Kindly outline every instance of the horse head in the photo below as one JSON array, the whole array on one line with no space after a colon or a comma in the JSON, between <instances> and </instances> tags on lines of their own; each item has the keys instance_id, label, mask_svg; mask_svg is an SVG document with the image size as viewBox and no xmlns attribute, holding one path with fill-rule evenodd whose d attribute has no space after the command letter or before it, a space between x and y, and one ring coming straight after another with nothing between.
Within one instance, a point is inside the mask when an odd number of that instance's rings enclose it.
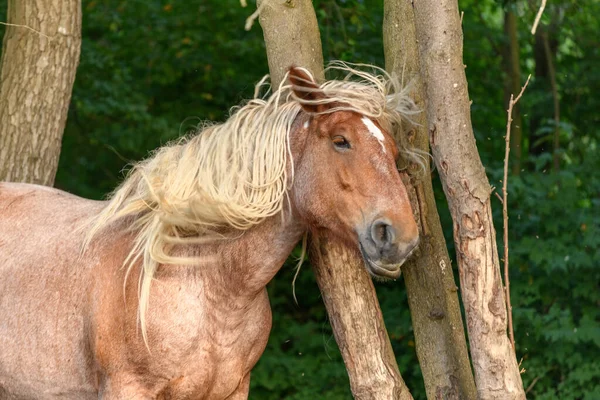
<instances>
[{"instance_id":1,"label":"horse head","mask_svg":"<svg viewBox=\"0 0 600 400\"><path fill-rule=\"evenodd\" d=\"M294 182L291 194L297 211L312 231L327 231L347 243L361 254L370 273L377 277L394 279L400 275L400 267L411 254L419 242L419 234L405 187L396 165L399 151L395 140L376 118L369 117L330 96L301 68L291 68L288 76L295 98L301 103L303 112L298 116L298 126L294 136L302 137L300 154L294 155Z\"/></svg>"}]
</instances>

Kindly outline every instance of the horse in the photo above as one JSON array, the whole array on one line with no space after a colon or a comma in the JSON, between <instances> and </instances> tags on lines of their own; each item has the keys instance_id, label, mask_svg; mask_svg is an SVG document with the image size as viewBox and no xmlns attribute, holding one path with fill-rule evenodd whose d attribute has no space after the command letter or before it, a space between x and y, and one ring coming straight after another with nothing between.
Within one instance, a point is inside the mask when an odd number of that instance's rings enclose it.
<instances>
[{"instance_id":1,"label":"horse","mask_svg":"<svg viewBox=\"0 0 600 400\"><path fill-rule=\"evenodd\" d=\"M318 84L306 69L291 66L279 87L263 91L266 77L257 86L256 97L234 109L224 123L201 126L196 133L160 148L144 161L135 164L107 201L86 200L56 189L21 183L0 183L0 399L247 399L251 371L266 347L271 327L271 311L266 287L306 232L334 235L365 261L365 267L372 276L395 280L400 274L401 266L418 245L419 232L396 159L415 155L409 146L397 144L391 133L407 118L412 103L397 79L380 70L373 73L339 62L330 67L345 77Z\"/></svg>"}]
</instances>

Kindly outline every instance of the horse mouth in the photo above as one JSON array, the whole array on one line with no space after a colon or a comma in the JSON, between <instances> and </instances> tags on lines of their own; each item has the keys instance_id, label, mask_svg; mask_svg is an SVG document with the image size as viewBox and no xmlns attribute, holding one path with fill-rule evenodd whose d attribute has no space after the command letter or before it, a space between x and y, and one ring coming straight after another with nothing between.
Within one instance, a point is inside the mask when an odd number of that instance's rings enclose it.
<instances>
[{"instance_id":1,"label":"horse mouth","mask_svg":"<svg viewBox=\"0 0 600 400\"><path fill-rule=\"evenodd\" d=\"M396 279L400 276L401 272L401 264L381 264L367 258L365 258L365 262L368 270L373 276L381 278L390 279Z\"/></svg>"},{"instance_id":2,"label":"horse mouth","mask_svg":"<svg viewBox=\"0 0 600 400\"><path fill-rule=\"evenodd\" d=\"M390 279L397 279L401 274L401 266L404 262L403 259L400 263L390 264L384 263L373 260L367 255L363 248L361 243L360 248L361 254L366 266L367 271L373 276L377 278Z\"/></svg>"}]
</instances>

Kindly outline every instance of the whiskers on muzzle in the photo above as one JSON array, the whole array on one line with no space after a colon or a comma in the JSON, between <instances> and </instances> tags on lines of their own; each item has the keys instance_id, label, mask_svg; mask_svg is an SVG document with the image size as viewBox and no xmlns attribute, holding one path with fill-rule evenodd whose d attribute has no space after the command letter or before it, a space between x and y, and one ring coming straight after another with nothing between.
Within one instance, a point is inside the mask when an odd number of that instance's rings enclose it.
<instances>
[{"instance_id":1,"label":"whiskers on muzzle","mask_svg":"<svg viewBox=\"0 0 600 400\"><path fill-rule=\"evenodd\" d=\"M397 279L401 274L401 267L406 260L414 253L418 246L419 242L418 233L408 240L402 240L398 239L397 230L392 226L381 220L377 220L371 225L367 235L359 236L359 248L366 265L368 272L375 277L385 279Z\"/></svg>"}]
</instances>

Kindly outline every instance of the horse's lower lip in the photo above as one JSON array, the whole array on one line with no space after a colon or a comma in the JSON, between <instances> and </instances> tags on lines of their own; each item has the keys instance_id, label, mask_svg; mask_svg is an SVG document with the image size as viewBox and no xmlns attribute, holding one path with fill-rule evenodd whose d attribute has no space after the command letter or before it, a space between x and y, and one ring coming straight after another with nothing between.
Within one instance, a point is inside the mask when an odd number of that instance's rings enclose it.
<instances>
[{"instance_id":1,"label":"horse's lower lip","mask_svg":"<svg viewBox=\"0 0 600 400\"><path fill-rule=\"evenodd\" d=\"M391 279L395 279L400 276L401 268L401 264L385 265L380 265L366 258L365 259L368 268L371 273L377 276Z\"/></svg>"},{"instance_id":2,"label":"horse's lower lip","mask_svg":"<svg viewBox=\"0 0 600 400\"><path fill-rule=\"evenodd\" d=\"M359 248L368 271L374 276L386 278L391 279L397 279L400 275L402 262L395 264L379 264L369 258L364 249L361 243L359 241Z\"/></svg>"}]
</instances>

